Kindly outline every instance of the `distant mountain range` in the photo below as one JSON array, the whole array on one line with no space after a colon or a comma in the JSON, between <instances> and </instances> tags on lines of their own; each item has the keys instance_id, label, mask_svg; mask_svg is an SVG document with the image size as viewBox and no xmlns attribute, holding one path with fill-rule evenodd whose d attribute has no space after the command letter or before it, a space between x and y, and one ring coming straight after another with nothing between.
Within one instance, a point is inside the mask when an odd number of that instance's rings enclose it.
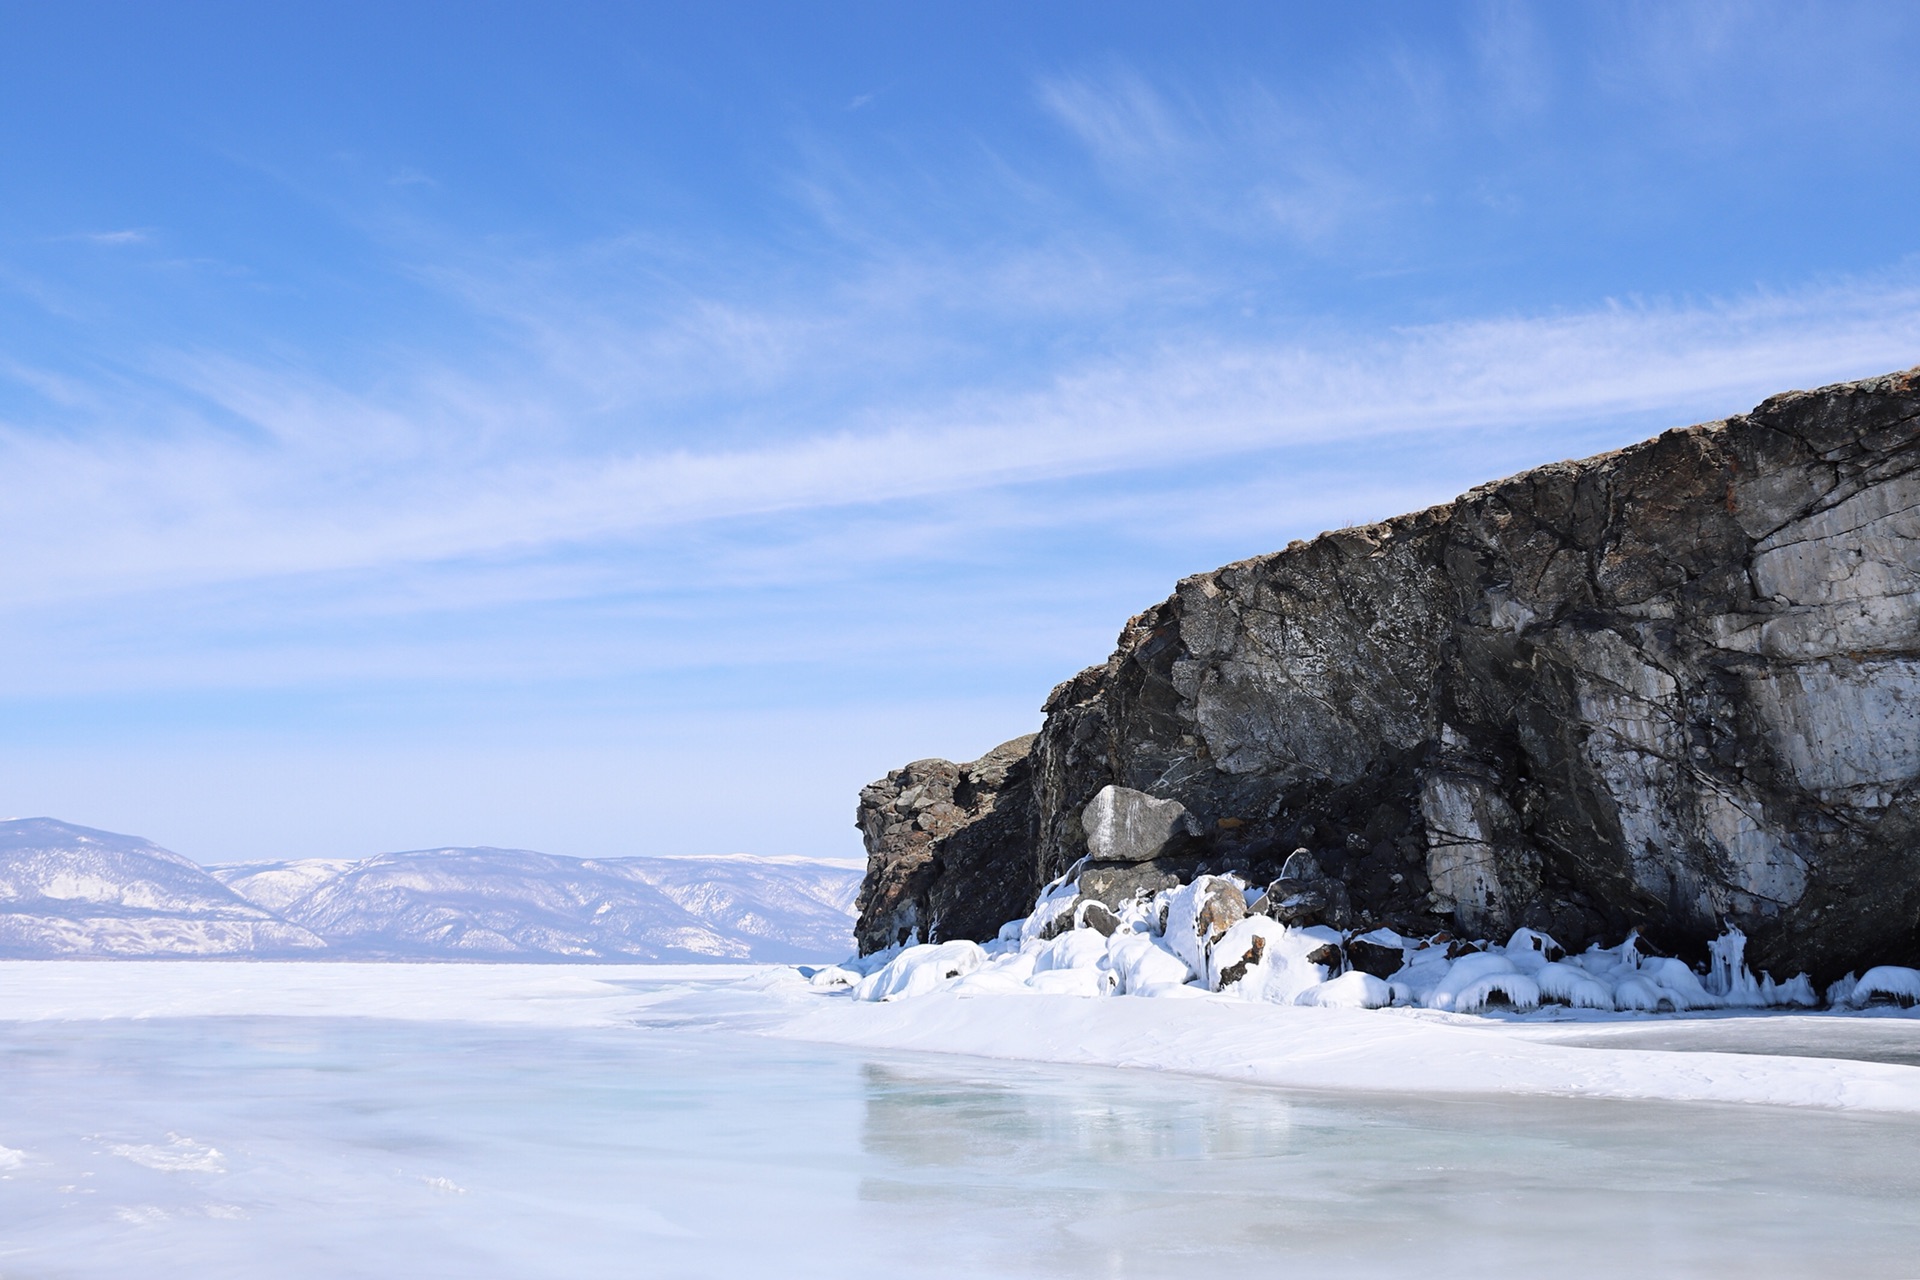
<instances>
[{"instance_id":1,"label":"distant mountain range","mask_svg":"<svg viewBox=\"0 0 1920 1280\"><path fill-rule=\"evenodd\" d=\"M452 848L383 854L360 860L330 859L203 866L144 840L39 818L0 821L0 958L215 957L288 959L675 962L698 961L783 962L840 958L852 949L853 902L862 874L856 867L802 859L747 857L574 859L518 849Z\"/></svg>"}]
</instances>

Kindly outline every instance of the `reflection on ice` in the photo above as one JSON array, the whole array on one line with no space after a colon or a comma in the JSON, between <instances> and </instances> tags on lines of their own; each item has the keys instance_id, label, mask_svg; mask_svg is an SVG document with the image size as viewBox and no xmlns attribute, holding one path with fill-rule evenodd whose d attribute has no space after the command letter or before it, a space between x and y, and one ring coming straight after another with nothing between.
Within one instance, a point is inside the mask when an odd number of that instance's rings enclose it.
<instances>
[{"instance_id":1,"label":"reflection on ice","mask_svg":"<svg viewBox=\"0 0 1920 1280\"><path fill-rule=\"evenodd\" d=\"M247 1016L0 1025L0 1275L366 1276L1137 1276L1326 1268L1353 1275L1611 1274L1714 1275L1826 1274L1842 1259L1850 1276L1911 1274L1909 1241L1920 1224L1920 1117L1548 1098L1462 1100L1292 1092L1160 1074L842 1050L691 1026L553 1027Z\"/></svg>"},{"instance_id":2,"label":"reflection on ice","mask_svg":"<svg viewBox=\"0 0 1920 1280\"><path fill-rule=\"evenodd\" d=\"M872 1064L865 1066L866 1106L863 1140L866 1150L904 1168L990 1169L1043 1159L1061 1166L1077 1164L1148 1170L1170 1162L1274 1155L1288 1150L1293 1102L1281 1091L1189 1087L1187 1081L1166 1081L1161 1089L1136 1091L1122 1073L1087 1073L1060 1087L1059 1076L998 1067L982 1070Z\"/></svg>"},{"instance_id":3,"label":"reflection on ice","mask_svg":"<svg viewBox=\"0 0 1920 1280\"><path fill-rule=\"evenodd\" d=\"M1006 1251L982 1258L987 1274L1212 1274L1216 1268L1332 1266L1356 1275L1810 1275L1843 1258L1851 1275L1910 1275L1906 1237L1920 1221L1920 1173L1894 1153L1920 1135L1920 1122L1724 1107L1540 1099L1458 1100L1310 1095L1117 1073L912 1065L868 1066L865 1150L884 1162L861 1182L862 1197L924 1232L928 1248L953 1249L957 1211L990 1232L1022 1224Z\"/></svg>"}]
</instances>

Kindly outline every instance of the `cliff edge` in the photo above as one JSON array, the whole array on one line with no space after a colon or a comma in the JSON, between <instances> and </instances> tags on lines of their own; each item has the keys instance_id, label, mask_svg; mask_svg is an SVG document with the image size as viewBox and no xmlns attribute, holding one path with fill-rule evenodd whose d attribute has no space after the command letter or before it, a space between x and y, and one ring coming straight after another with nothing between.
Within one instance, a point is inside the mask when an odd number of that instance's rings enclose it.
<instances>
[{"instance_id":1,"label":"cliff edge","mask_svg":"<svg viewBox=\"0 0 1920 1280\"><path fill-rule=\"evenodd\" d=\"M1425 511L1335 533L1180 581L1171 597L1129 621L1111 658L1053 690L1042 730L968 766L922 760L863 790L858 818L870 856L858 936L865 952L907 939L985 938L1030 908L1041 886L1080 864L1082 897L1107 898L1223 870L1263 883L1305 848L1351 923L1496 936L1527 925L1575 947L1640 929L1658 946L1697 950L1728 926L1746 931L1755 963L1829 978L1860 964L1920 962L1920 368L1869 380L1773 397L1746 415L1677 430L1611 454L1526 471ZM1113 836L1114 795L1176 802L1147 845Z\"/></svg>"}]
</instances>

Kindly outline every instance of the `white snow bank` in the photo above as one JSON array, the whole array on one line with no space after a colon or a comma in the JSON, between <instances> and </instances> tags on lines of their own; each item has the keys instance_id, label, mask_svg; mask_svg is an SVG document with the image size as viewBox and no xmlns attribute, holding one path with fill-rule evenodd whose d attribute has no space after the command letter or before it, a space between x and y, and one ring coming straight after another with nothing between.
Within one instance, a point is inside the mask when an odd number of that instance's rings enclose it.
<instances>
[{"instance_id":1,"label":"white snow bank","mask_svg":"<svg viewBox=\"0 0 1920 1280\"><path fill-rule=\"evenodd\" d=\"M910 946L853 987L853 998L863 1001L881 1001L927 994L946 982L972 973L987 963L987 954L978 944L964 939L951 942Z\"/></svg>"},{"instance_id":2,"label":"white snow bank","mask_svg":"<svg viewBox=\"0 0 1920 1280\"><path fill-rule=\"evenodd\" d=\"M1529 1039L1537 1024L1470 1019L1428 1011L1282 1006L1207 995L1182 986L1189 1000L1100 1000L994 996L963 998L947 992L877 1006L817 997L772 1031L777 1036L889 1050L962 1053L993 1058L1144 1068L1308 1089L1571 1096L1804 1106L1920 1113L1920 1068L1880 1063L1749 1054L1574 1047ZM1324 1007L1331 983L1309 990ZM1351 981L1346 992L1368 987Z\"/></svg>"},{"instance_id":3,"label":"white snow bank","mask_svg":"<svg viewBox=\"0 0 1920 1280\"><path fill-rule=\"evenodd\" d=\"M1452 963L1423 1001L1430 1008L1460 1012L1479 1012L1495 1002L1523 1010L1538 1007L1541 992L1534 980L1526 976L1503 954L1485 952L1469 954Z\"/></svg>"},{"instance_id":4,"label":"white snow bank","mask_svg":"<svg viewBox=\"0 0 1920 1280\"><path fill-rule=\"evenodd\" d=\"M1920 1001L1920 971L1898 966L1878 966L1867 971L1842 997L1846 1005L1855 1009L1864 1008L1877 1000L1891 1002L1908 1008Z\"/></svg>"},{"instance_id":5,"label":"white snow bank","mask_svg":"<svg viewBox=\"0 0 1920 1280\"><path fill-rule=\"evenodd\" d=\"M1158 988L1168 986L1181 987L1195 977L1186 963L1155 939L1145 934L1132 932L1116 932L1108 943L1108 963L1117 978L1119 994L1149 994Z\"/></svg>"},{"instance_id":6,"label":"white snow bank","mask_svg":"<svg viewBox=\"0 0 1920 1280\"><path fill-rule=\"evenodd\" d=\"M1338 977L1308 988L1297 996L1294 1003L1305 1006L1357 1009L1376 1009L1390 1005L1392 998L1389 984L1376 976L1356 971L1351 971Z\"/></svg>"}]
</instances>

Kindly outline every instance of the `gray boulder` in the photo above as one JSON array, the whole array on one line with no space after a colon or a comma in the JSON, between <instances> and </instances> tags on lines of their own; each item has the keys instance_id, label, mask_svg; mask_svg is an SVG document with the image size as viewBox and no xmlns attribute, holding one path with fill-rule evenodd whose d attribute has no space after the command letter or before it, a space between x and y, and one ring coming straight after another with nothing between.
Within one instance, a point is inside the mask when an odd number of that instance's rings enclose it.
<instances>
[{"instance_id":1,"label":"gray boulder","mask_svg":"<svg viewBox=\"0 0 1920 1280\"><path fill-rule=\"evenodd\" d=\"M1183 845L1201 832L1179 800L1159 799L1130 787L1107 785L1094 795L1084 808L1081 818L1087 855L1096 862L1145 863Z\"/></svg>"},{"instance_id":2,"label":"gray boulder","mask_svg":"<svg viewBox=\"0 0 1920 1280\"><path fill-rule=\"evenodd\" d=\"M1114 912L1098 901L1082 900L1077 905L1073 914L1074 928L1091 928L1103 936L1112 937L1121 922Z\"/></svg>"}]
</instances>

